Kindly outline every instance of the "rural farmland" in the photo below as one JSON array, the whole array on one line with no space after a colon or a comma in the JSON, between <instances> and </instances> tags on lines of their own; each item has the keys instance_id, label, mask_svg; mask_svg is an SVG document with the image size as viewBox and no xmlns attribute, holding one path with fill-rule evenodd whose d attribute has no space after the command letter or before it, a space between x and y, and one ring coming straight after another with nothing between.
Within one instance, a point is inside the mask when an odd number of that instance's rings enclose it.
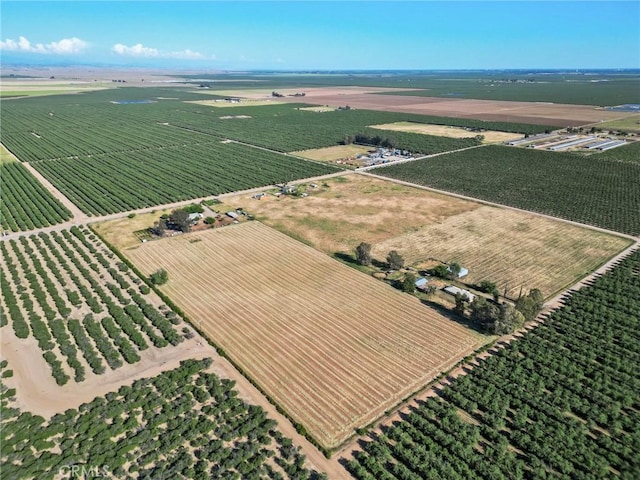
<instances>
[{"instance_id":1,"label":"rural farmland","mask_svg":"<svg viewBox=\"0 0 640 480\"><path fill-rule=\"evenodd\" d=\"M309 196L305 198L277 198L270 196L259 200L243 201L246 196L235 197L234 202L241 203L265 223L329 254L351 255L358 244L364 242L371 243L373 257L382 263L390 250L400 251L407 265L416 265L431 259L445 263L459 262L471 271L465 282L478 284L483 280L496 282L501 292L514 299L521 293L537 287L548 297L569 286L630 245L631 240L522 212L480 204L363 175L353 174L326 180L318 189L307 189Z\"/></svg>"},{"instance_id":2,"label":"rural farmland","mask_svg":"<svg viewBox=\"0 0 640 480\"><path fill-rule=\"evenodd\" d=\"M175 301L197 327L227 352L228 356L320 444L327 449L336 447L354 433L354 429L365 426L391 407L489 340L445 317L411 297L401 293L257 222L249 223L147 243L124 252L131 261L147 275L163 267L171 279L160 289ZM335 303L326 303L326 298L341 299Z\"/></svg>"},{"instance_id":3,"label":"rural farmland","mask_svg":"<svg viewBox=\"0 0 640 480\"><path fill-rule=\"evenodd\" d=\"M535 211L632 235L640 235L640 223L637 218L640 207L640 164L607 159L615 154L608 152L588 157L573 154L532 150L490 145L477 149L454 153L444 156L376 169L374 173L402 180L528 210Z\"/></svg>"},{"instance_id":4,"label":"rural farmland","mask_svg":"<svg viewBox=\"0 0 640 480\"><path fill-rule=\"evenodd\" d=\"M456 2L330 1L254 2L96 2L3 2L0 56L0 476L2 480L545 480L640 480L640 32L640 1Z\"/></svg>"},{"instance_id":5,"label":"rural farmland","mask_svg":"<svg viewBox=\"0 0 640 480\"><path fill-rule=\"evenodd\" d=\"M556 478L635 478L640 470L640 460L634 446L638 433L637 408L637 390L639 385L637 332L640 307L640 252L636 251L611 271L566 299L564 306L550 314L544 323L527 332L520 338L471 365L467 374L458 378L442 389L442 395L429 399L398 421L384 427L381 434L363 444L363 449L353 452L353 459L346 463L356 479L441 477L451 479L484 478L545 478L549 469L553 469Z\"/></svg>"}]
</instances>

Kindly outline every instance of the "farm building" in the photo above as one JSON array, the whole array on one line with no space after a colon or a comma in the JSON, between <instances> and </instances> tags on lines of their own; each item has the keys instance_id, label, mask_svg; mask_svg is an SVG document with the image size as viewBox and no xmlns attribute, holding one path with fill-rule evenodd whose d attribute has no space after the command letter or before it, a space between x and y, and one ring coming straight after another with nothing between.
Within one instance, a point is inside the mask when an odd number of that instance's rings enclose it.
<instances>
[{"instance_id":1,"label":"farm building","mask_svg":"<svg viewBox=\"0 0 640 480\"><path fill-rule=\"evenodd\" d=\"M597 150L604 151L624 145L628 143L623 140L620 140L600 147Z\"/></svg>"},{"instance_id":2,"label":"farm building","mask_svg":"<svg viewBox=\"0 0 640 480\"><path fill-rule=\"evenodd\" d=\"M415 285L417 289L422 290L427 288L428 284L428 279L424 277L420 277L415 281Z\"/></svg>"},{"instance_id":3,"label":"farm building","mask_svg":"<svg viewBox=\"0 0 640 480\"><path fill-rule=\"evenodd\" d=\"M202 218L203 218L203 214L201 213L190 213L188 217L191 222L194 223L195 223Z\"/></svg>"},{"instance_id":4,"label":"farm building","mask_svg":"<svg viewBox=\"0 0 640 480\"><path fill-rule=\"evenodd\" d=\"M460 267L460 270L457 276L459 277L457 278L462 278L468 275L469 271L469 270L463 267ZM449 267L446 269L450 272L451 272L451 268Z\"/></svg>"},{"instance_id":5,"label":"farm building","mask_svg":"<svg viewBox=\"0 0 640 480\"><path fill-rule=\"evenodd\" d=\"M468 301L472 302L475 298L475 295L464 289L459 288L454 286L448 286L444 288L445 292L451 294L449 295L455 296L459 294L468 298Z\"/></svg>"},{"instance_id":6,"label":"farm building","mask_svg":"<svg viewBox=\"0 0 640 480\"><path fill-rule=\"evenodd\" d=\"M233 219L237 219L238 218L238 214L236 212L230 211L225 213L227 214L226 215L231 218Z\"/></svg>"},{"instance_id":7,"label":"farm building","mask_svg":"<svg viewBox=\"0 0 640 480\"><path fill-rule=\"evenodd\" d=\"M548 147L548 150L555 151L564 149L581 145L587 143L591 142L597 138L595 137L592 136L560 143L552 146Z\"/></svg>"}]
</instances>

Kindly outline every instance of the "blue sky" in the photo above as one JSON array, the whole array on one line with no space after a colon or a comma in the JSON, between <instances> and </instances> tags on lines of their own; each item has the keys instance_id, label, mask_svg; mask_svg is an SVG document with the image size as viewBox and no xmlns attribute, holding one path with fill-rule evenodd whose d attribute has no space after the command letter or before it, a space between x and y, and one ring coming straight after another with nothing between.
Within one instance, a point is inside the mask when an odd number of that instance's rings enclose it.
<instances>
[{"instance_id":1,"label":"blue sky","mask_svg":"<svg viewBox=\"0 0 640 480\"><path fill-rule=\"evenodd\" d=\"M152 1L132 2L42 2L1 0L1 44L2 64L100 64L215 69L472 69L515 68L640 68L640 2L636 0L597 2L508 1L436 2L365 1L353 2L270 2L229 2L207 1L185 2Z\"/></svg>"}]
</instances>

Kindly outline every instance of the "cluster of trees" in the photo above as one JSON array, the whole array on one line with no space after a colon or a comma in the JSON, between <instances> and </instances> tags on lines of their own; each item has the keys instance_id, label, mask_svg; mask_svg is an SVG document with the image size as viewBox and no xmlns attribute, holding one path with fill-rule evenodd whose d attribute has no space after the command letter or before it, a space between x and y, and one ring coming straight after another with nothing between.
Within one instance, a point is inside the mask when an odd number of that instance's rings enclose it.
<instances>
[{"instance_id":1,"label":"cluster of trees","mask_svg":"<svg viewBox=\"0 0 640 480\"><path fill-rule=\"evenodd\" d=\"M343 142L345 145L354 144L352 143L364 145L379 146L385 148L393 148L396 146L393 140L386 138L381 137L378 135L369 135L361 133L354 135L346 135Z\"/></svg>"},{"instance_id":2,"label":"cluster of trees","mask_svg":"<svg viewBox=\"0 0 640 480\"><path fill-rule=\"evenodd\" d=\"M267 478L278 479L323 480L327 477L307 468L305 458L294 445L277 430L276 422L268 418L262 408L247 404L239 398L233 382L204 371L211 365L211 359L183 361L179 367L153 378L142 379L81 406L53 416L49 421L16 408L9 399L16 393L2 386L2 416L0 420L3 460L3 476L10 478L47 478L58 474L61 465L95 466L113 478L179 478L206 479ZM4 370L8 366L4 362L0 367Z\"/></svg>"},{"instance_id":3,"label":"cluster of trees","mask_svg":"<svg viewBox=\"0 0 640 480\"><path fill-rule=\"evenodd\" d=\"M362 241L355 249L355 257L357 262L361 265L366 266L371 265L373 259L371 253L372 245ZM394 270L398 270L404 267L404 259L397 250L393 250L388 253L386 259L388 268Z\"/></svg>"},{"instance_id":4,"label":"cluster of trees","mask_svg":"<svg viewBox=\"0 0 640 480\"><path fill-rule=\"evenodd\" d=\"M481 361L469 372L442 389L440 396L428 399L400 422L395 422L353 455L347 469L358 479L490 478L495 479L568 478L584 479L618 477L637 478L640 466L636 445L638 428L637 411L638 372L640 368L640 345L637 340L638 314L640 310L640 252L636 252L612 270L566 299L564 306L551 313L543 323ZM539 295L532 291L528 296L534 304Z\"/></svg>"},{"instance_id":5,"label":"cluster of trees","mask_svg":"<svg viewBox=\"0 0 640 480\"><path fill-rule=\"evenodd\" d=\"M478 296L470 304L470 318L478 327L491 334L501 335L512 333L523 326L525 322L534 320L543 308L545 299L539 289L532 289L527 295L519 297L514 306L504 302L500 303L495 299L497 295L494 284L490 282L484 282L485 289L494 294L494 300ZM458 312L464 314L466 303L465 299L457 297L456 304Z\"/></svg>"}]
</instances>

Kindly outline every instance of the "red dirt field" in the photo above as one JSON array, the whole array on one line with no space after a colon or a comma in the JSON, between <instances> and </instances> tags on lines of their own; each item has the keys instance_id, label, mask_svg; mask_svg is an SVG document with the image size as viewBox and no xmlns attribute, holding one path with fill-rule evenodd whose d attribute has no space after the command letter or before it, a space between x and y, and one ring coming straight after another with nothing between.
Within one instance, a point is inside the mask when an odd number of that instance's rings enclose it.
<instances>
[{"instance_id":1,"label":"red dirt field","mask_svg":"<svg viewBox=\"0 0 640 480\"><path fill-rule=\"evenodd\" d=\"M460 118L466 118L490 121L498 121L546 125L552 125L560 127L577 126L627 117L634 114L603 110L592 106L580 105L503 101L413 96L381 95L362 93L332 92L327 88L316 91L305 92L304 102L321 104L335 107L348 105L354 108ZM279 100L289 102L299 102L300 98L286 97Z\"/></svg>"}]
</instances>

